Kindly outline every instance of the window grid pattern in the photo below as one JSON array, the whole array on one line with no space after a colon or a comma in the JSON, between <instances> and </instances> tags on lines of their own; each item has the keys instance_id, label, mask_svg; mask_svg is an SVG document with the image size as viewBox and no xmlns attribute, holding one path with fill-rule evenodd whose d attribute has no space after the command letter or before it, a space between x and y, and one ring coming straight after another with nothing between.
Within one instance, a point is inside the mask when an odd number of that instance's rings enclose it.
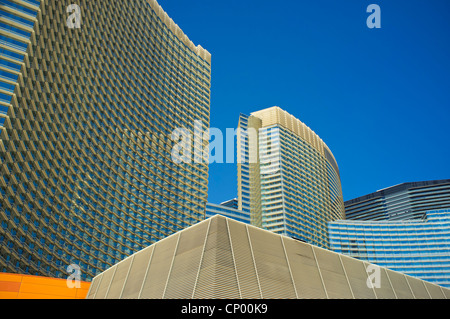
<instances>
[{"instance_id":1,"label":"window grid pattern","mask_svg":"<svg viewBox=\"0 0 450 319\"><path fill-rule=\"evenodd\" d=\"M238 208L244 212L250 214L251 224L262 228L261 205L260 173L259 152L259 142L258 131L261 127L261 120L244 114L240 114L238 126L237 138L238 144L237 150L238 192Z\"/></svg>"},{"instance_id":2,"label":"window grid pattern","mask_svg":"<svg viewBox=\"0 0 450 319\"><path fill-rule=\"evenodd\" d=\"M450 287L450 210L426 211L426 218L422 220L417 219L405 221L362 221L342 220L329 223L330 247L333 251L366 261L400 272L446 287Z\"/></svg>"},{"instance_id":3,"label":"window grid pattern","mask_svg":"<svg viewBox=\"0 0 450 319\"><path fill-rule=\"evenodd\" d=\"M33 28L39 8L39 0L32 3L28 2L21 2L18 5L14 0L9 1L3 0L0 3L0 131L5 122L14 93L14 89L17 84L22 66L23 65L27 47L30 42L30 38L33 32Z\"/></svg>"},{"instance_id":4,"label":"window grid pattern","mask_svg":"<svg viewBox=\"0 0 450 319\"><path fill-rule=\"evenodd\" d=\"M210 54L199 46L195 47L155 1L80 1L82 16L81 29L70 29L65 25L69 14L65 11L72 1L52 0L41 2L23 57L22 67L4 117L0 138L0 223L0 271L67 278L66 267L72 263L81 266L82 280L89 280L100 272L135 252L173 233L204 219L207 190L208 164L175 164L171 158L172 142L171 133L176 128L183 127L194 133L194 120L200 120L204 130L209 126L210 75ZM11 60L18 51L7 49L2 41L2 60ZM0 8L9 13L18 13L18 7L7 5ZM9 0L14 4L26 5L23 1ZM5 23L11 17L2 15L0 19ZM19 12L16 16L25 17L27 13Z\"/></svg>"},{"instance_id":5,"label":"window grid pattern","mask_svg":"<svg viewBox=\"0 0 450 319\"><path fill-rule=\"evenodd\" d=\"M252 224L282 235L293 237L325 248L329 248L328 233L328 221L337 220L344 218L344 209L340 179L337 163L326 145L311 129L294 117L278 107L273 107L255 112L248 116L241 115L239 124L246 128L252 128L256 126L244 125L252 121L260 120L257 132L258 146L255 150L258 155L257 159L259 166L253 165L259 171L255 174L251 175L248 168L244 165L238 166L239 189L238 196L242 203L251 203L259 201L261 211L251 210L251 215L260 215L261 225ZM250 194L259 189L260 196L253 199L244 192L243 181L247 182L250 186ZM245 136L238 147L247 151L245 159L249 158L249 137Z\"/></svg>"},{"instance_id":6,"label":"window grid pattern","mask_svg":"<svg viewBox=\"0 0 450 319\"><path fill-rule=\"evenodd\" d=\"M225 217L229 218L245 223L250 224L250 214L235 208L225 206L221 204L219 205L210 203L206 203L206 210L205 217L206 219L212 217L217 214L221 215Z\"/></svg>"},{"instance_id":7,"label":"window grid pattern","mask_svg":"<svg viewBox=\"0 0 450 319\"><path fill-rule=\"evenodd\" d=\"M394 220L417 219L422 219L426 211L450 208L450 179L438 180L405 183L387 188L373 193L350 200L345 202L346 219L359 220Z\"/></svg>"}]
</instances>

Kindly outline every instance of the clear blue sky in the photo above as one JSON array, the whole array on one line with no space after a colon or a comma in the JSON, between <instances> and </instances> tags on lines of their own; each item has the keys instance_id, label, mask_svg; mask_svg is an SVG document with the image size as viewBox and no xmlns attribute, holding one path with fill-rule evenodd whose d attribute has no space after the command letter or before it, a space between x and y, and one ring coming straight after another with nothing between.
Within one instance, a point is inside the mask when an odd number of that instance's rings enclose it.
<instances>
[{"instance_id":1,"label":"clear blue sky","mask_svg":"<svg viewBox=\"0 0 450 319\"><path fill-rule=\"evenodd\" d=\"M450 1L446 0L370 0L317 0L313 1L285 0L272 1L260 0L219 1L213 0L159 0L158 2L196 45L200 44L212 53L211 126L223 130L236 127L240 112L248 114L254 111L276 105L294 115L316 132L332 150L340 169L344 201L384 188L405 182L450 178ZM237 179L236 164L214 164L209 166L209 201L215 203L236 197ZM381 9L381 29L369 29L366 24L368 4L377 3Z\"/></svg>"}]
</instances>

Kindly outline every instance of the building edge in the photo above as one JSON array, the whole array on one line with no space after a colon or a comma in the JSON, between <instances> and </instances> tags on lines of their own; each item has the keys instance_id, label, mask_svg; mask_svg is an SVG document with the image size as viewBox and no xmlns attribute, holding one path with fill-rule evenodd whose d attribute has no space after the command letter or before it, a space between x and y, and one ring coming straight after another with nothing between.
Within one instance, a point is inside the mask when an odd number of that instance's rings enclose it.
<instances>
[{"instance_id":1,"label":"building edge","mask_svg":"<svg viewBox=\"0 0 450 319\"><path fill-rule=\"evenodd\" d=\"M158 3L156 0L147 0L151 7L162 21L174 34L174 35L188 47L203 59L207 61L211 65L211 53L209 52L200 45L195 46L195 45L182 30L164 10Z\"/></svg>"}]
</instances>

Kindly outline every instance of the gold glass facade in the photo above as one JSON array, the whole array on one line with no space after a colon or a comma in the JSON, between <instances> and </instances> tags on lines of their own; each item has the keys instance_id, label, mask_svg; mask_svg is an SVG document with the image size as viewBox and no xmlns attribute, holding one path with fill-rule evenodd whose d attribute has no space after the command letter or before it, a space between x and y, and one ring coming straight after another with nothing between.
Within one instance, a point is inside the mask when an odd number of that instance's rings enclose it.
<instances>
[{"instance_id":1,"label":"gold glass facade","mask_svg":"<svg viewBox=\"0 0 450 319\"><path fill-rule=\"evenodd\" d=\"M239 143L238 148L244 154L243 159L249 162L238 164L238 197L241 204L249 202L249 207L259 207L259 210L251 209L252 223L256 226L284 235L297 238L325 248L329 248L328 231L328 222L343 219L345 215L338 166L331 152L325 143L307 126L290 114L278 107L272 107L260 111L254 112L249 116L240 115L240 126L244 129L243 138L238 138ZM252 146L250 131L254 130L255 125L248 125L256 119L261 123L256 129L256 146ZM253 164L251 159L252 153L256 153ZM253 194L260 193L259 197ZM244 176L249 176L247 181Z\"/></svg>"},{"instance_id":2,"label":"gold glass facade","mask_svg":"<svg viewBox=\"0 0 450 319\"><path fill-rule=\"evenodd\" d=\"M5 0L0 3L1 20L11 28L2 29L1 56L4 71L6 61L20 66L2 88L0 102L1 131L0 136L0 271L66 278L65 268L72 263L81 267L83 280L89 280L98 273L135 252L155 242L203 219L207 197L208 163L173 163L170 152L176 141L171 141L171 133L178 127L194 132L194 121L201 121L203 130L209 127L211 55L200 46L195 46L154 0L119 1L111 0L77 2L80 8L80 29L69 25L71 0L55 0L35 1ZM16 28L29 33L20 37Z\"/></svg>"}]
</instances>

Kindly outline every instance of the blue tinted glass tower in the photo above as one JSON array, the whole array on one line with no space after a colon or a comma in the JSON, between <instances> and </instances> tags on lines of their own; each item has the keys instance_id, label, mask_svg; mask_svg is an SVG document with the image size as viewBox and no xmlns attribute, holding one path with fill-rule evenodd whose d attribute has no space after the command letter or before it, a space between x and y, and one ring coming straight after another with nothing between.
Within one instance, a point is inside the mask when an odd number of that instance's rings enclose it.
<instances>
[{"instance_id":1,"label":"blue tinted glass tower","mask_svg":"<svg viewBox=\"0 0 450 319\"><path fill-rule=\"evenodd\" d=\"M450 209L425 212L424 219L416 219L389 221L374 221L342 220L329 223L329 229L330 247L333 251L366 261L397 271L446 287L450 287Z\"/></svg>"}]
</instances>

